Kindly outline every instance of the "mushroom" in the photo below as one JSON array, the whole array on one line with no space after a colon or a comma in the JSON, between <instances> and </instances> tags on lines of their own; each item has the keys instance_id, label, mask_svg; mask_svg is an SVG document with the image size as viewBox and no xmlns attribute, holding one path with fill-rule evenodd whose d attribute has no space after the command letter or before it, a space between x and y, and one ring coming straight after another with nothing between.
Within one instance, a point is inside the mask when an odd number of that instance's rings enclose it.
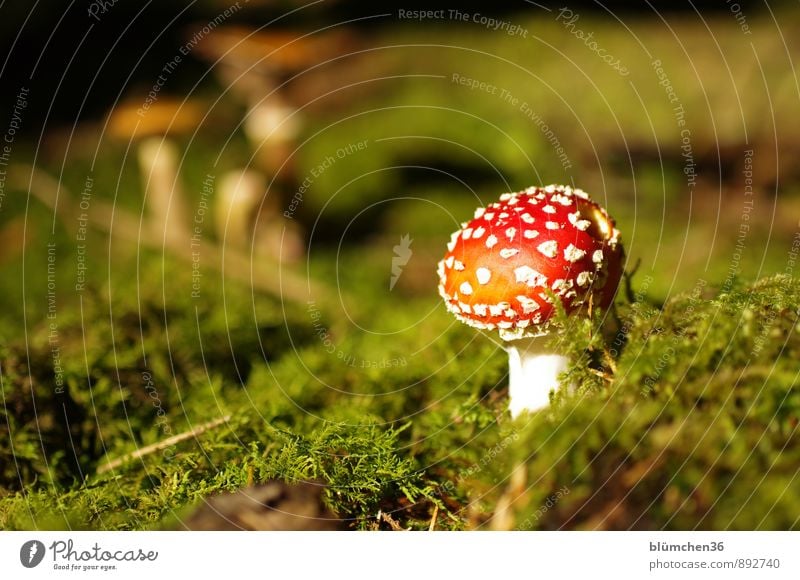
<instances>
[{"instance_id":1,"label":"mushroom","mask_svg":"<svg viewBox=\"0 0 800 580\"><path fill-rule=\"evenodd\" d=\"M285 220L279 210L276 193L270 194L267 190L266 178L258 171L251 169L237 169L226 173L220 180L214 208L216 235L221 244L231 250L243 253L252 251L262 263L264 258L276 259L281 262L290 263L295 262L303 256L305 248L301 226L294 220Z\"/></svg>"},{"instance_id":2,"label":"mushroom","mask_svg":"<svg viewBox=\"0 0 800 580\"><path fill-rule=\"evenodd\" d=\"M203 106L197 101L182 101L165 97L160 100L148 102L146 107L137 108L131 103L122 104L111 111L108 122L110 136L120 140L135 143L142 179L145 186L145 202L148 209L148 221L154 234L161 236L168 246L177 247L187 244L191 235L190 231L191 213L178 176L182 153L173 138L193 133L203 118Z\"/></svg>"},{"instance_id":3,"label":"mushroom","mask_svg":"<svg viewBox=\"0 0 800 580\"><path fill-rule=\"evenodd\" d=\"M214 214L216 234L219 241L224 245L232 247L243 252L249 249L253 227L253 223L259 204L266 202L264 193L266 188L265 179L261 174L251 169L237 169L227 173L221 178L215 203Z\"/></svg>"},{"instance_id":4,"label":"mushroom","mask_svg":"<svg viewBox=\"0 0 800 580\"><path fill-rule=\"evenodd\" d=\"M249 108L243 124L245 135L256 150L256 160L268 174L294 171L292 151L297 147L297 138L303 126L304 114L299 110L313 104L321 94L306 95L299 100L296 88L291 95L289 87L298 83L302 84L305 76L319 76L338 62L336 57L347 54L355 46L354 35L346 30L331 30L312 35L300 31L280 30L258 30L236 25L229 25L218 28L196 47L198 54L213 66L213 70L227 90ZM331 101L329 81L323 90L326 106ZM197 35L198 26L190 28L191 39Z\"/></svg>"},{"instance_id":5,"label":"mushroom","mask_svg":"<svg viewBox=\"0 0 800 580\"><path fill-rule=\"evenodd\" d=\"M619 233L612 218L582 190L560 185L549 185L501 195L499 201L477 209L473 219L452 235L445 255L438 265L439 291L448 309L459 320L475 328L492 331L498 330L509 356L509 408L514 418L526 410L536 410L548 405L550 391L558 388L558 375L567 368L568 358L547 347L557 300L568 314L587 310L590 305L607 308L613 300L622 272L623 251Z\"/></svg>"}]
</instances>

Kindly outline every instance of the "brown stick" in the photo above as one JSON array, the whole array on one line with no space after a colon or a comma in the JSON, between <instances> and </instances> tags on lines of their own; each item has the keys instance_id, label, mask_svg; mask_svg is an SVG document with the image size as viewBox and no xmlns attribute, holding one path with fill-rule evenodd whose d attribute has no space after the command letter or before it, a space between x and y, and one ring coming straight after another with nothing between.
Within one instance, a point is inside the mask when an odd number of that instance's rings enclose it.
<instances>
[{"instance_id":1,"label":"brown stick","mask_svg":"<svg viewBox=\"0 0 800 580\"><path fill-rule=\"evenodd\" d=\"M228 421L231 417L230 414L200 425L191 430L180 433L161 441L141 448L98 467L97 473L100 474L113 470L132 460L140 458L150 454L158 452L184 441L195 437Z\"/></svg>"},{"instance_id":2,"label":"brown stick","mask_svg":"<svg viewBox=\"0 0 800 580\"><path fill-rule=\"evenodd\" d=\"M429 531L434 531L436 524L439 511L439 508L437 504L434 504L434 508L432 517L430 523L429 527Z\"/></svg>"}]
</instances>

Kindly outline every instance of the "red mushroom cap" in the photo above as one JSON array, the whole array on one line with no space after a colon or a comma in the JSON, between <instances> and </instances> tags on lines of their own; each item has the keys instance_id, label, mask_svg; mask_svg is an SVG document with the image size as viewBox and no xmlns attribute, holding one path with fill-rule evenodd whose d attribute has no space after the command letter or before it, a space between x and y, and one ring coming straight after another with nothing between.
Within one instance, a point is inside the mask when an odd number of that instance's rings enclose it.
<instances>
[{"instance_id":1,"label":"red mushroom cap","mask_svg":"<svg viewBox=\"0 0 800 580\"><path fill-rule=\"evenodd\" d=\"M501 338L508 340L544 334L554 310L551 296L559 298L566 312L570 313L585 304L593 293L595 305L606 307L612 302L621 275L623 251L613 219L583 191L566 186L550 185L542 188L533 187L521 192L503 194L498 202L476 210L474 219L453 234L444 257L438 266L439 292L449 309L459 320L473 327L490 330L499 329Z\"/></svg>"}]
</instances>

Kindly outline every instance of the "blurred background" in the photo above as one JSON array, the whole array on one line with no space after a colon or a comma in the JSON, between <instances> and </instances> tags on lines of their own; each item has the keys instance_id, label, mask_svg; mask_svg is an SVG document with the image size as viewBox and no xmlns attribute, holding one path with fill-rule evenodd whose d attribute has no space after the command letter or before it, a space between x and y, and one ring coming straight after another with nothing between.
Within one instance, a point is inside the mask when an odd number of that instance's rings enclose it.
<instances>
[{"instance_id":1,"label":"blurred background","mask_svg":"<svg viewBox=\"0 0 800 580\"><path fill-rule=\"evenodd\" d=\"M798 224L796 134L798 84L793 67L798 21L793 4L728 3L628 5L512 3L487 9L476 4L451 9L391 3L377 11L342 2L295 3L257 2L150 3L137 8L121 2L65 6L65 11L6 6L2 24L5 125L13 132L2 205L3 266L12 272L21 268L24 245L36 248L53 236L62 255L75 251L76 214L87 213L91 242L85 247L87 286L99 284L108 248L98 230L118 230L109 240L119 273L128 252L184 253L201 203L209 202L201 235L203 244L231 248L247 262L261 262L254 275L269 276L270 261L327 265L356 253L358 262L377 254L381 300L394 245L407 233L415 250L396 292L431 295L431 272L448 233L477 206L504 191L553 182L577 184L604 202L620 224L631 260L657 280L650 290L661 298L691 286L697 276L720 281L734 273L752 278L778 269ZM18 276L5 276L4 315L18 311L24 294ZM91 180L91 207L80 213L78 197ZM45 275L44 268L28 268L26 276ZM72 260L58 260L58 268L73 269Z\"/></svg>"},{"instance_id":2,"label":"blurred background","mask_svg":"<svg viewBox=\"0 0 800 580\"><path fill-rule=\"evenodd\" d=\"M327 413L320 402L345 393L354 401L352 422L379 406L381 422L415 415L414 386L441 370L439 358L424 351L455 327L437 296L435 270L450 234L480 205L530 185L560 183L581 187L606 206L622 233L634 290L646 279L646 295L657 305L701 281L726 288L785 270L800 223L800 84L795 68L800 52L800 13L795 2L571 2L461 3L457 9L429 4L209 0L143 3L100 1L51 5L19 3L0 7L2 93L0 99L0 334L10 433L17 429L17 448L6 447L5 489L14 490L41 480L70 486L110 459L235 412L238 404L296 426L296 410L318 419ZM42 388L40 410L22 393ZM503 372L503 355L497 354L491 377ZM289 406L269 410L283 396Z\"/></svg>"}]
</instances>

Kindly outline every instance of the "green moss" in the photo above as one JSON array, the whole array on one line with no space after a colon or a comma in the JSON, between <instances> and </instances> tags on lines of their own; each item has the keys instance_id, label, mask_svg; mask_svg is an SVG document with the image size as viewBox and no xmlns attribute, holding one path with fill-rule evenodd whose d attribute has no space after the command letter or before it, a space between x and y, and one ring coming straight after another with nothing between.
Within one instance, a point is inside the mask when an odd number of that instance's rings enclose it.
<instances>
[{"instance_id":1,"label":"green moss","mask_svg":"<svg viewBox=\"0 0 800 580\"><path fill-rule=\"evenodd\" d=\"M202 497L270 479L324 481L328 486L327 502L355 528L373 527L377 510L391 511L402 526L426 528L435 504L440 508L439 526L457 529L489 525L501 500L515 527L535 529L574 528L794 528L798 504L790 490L798 461L796 426L800 412L797 378L799 283L787 277L773 277L720 294L703 281L658 309L645 302L621 303L601 333L601 312L593 319L561 319L572 341L556 340L576 363L566 376L578 389L558 393L550 410L511 421L505 413L506 356L496 345L436 311L419 334L442 333L411 359L416 337L403 333L384 347L367 333L344 336L335 348L357 355L355 366L326 351L312 331L302 347L290 349L287 335L277 343L271 360L253 356L249 376L241 384L219 360L209 368L210 381L189 354L194 317L174 316L173 366L153 355L146 370L135 357L123 365L119 382L106 353L90 346L91 389L86 388L85 370L67 365L65 394L57 395L50 388L46 342L35 338L30 356L36 361L33 384L39 423L33 418L24 355L8 346L3 354L5 412L12 437L2 437L3 495L0 504L0 523L4 528L53 527L133 529L164 526ZM198 436L103 474L96 470L106 460L137 449L181 431L227 413L231 420ZM165 413L161 422L141 377L150 372ZM145 333L149 352L156 353L163 327L153 323ZM407 365L362 367L361 361L397 358L407 356ZM224 340L207 342L207 361L230 350ZM86 325L89 346L106 334L102 324ZM58 417L65 404L71 413L69 425ZM292 328L310 324L299 311ZM120 347L119 361L130 353ZM244 352L251 345L234 342Z\"/></svg>"}]
</instances>

